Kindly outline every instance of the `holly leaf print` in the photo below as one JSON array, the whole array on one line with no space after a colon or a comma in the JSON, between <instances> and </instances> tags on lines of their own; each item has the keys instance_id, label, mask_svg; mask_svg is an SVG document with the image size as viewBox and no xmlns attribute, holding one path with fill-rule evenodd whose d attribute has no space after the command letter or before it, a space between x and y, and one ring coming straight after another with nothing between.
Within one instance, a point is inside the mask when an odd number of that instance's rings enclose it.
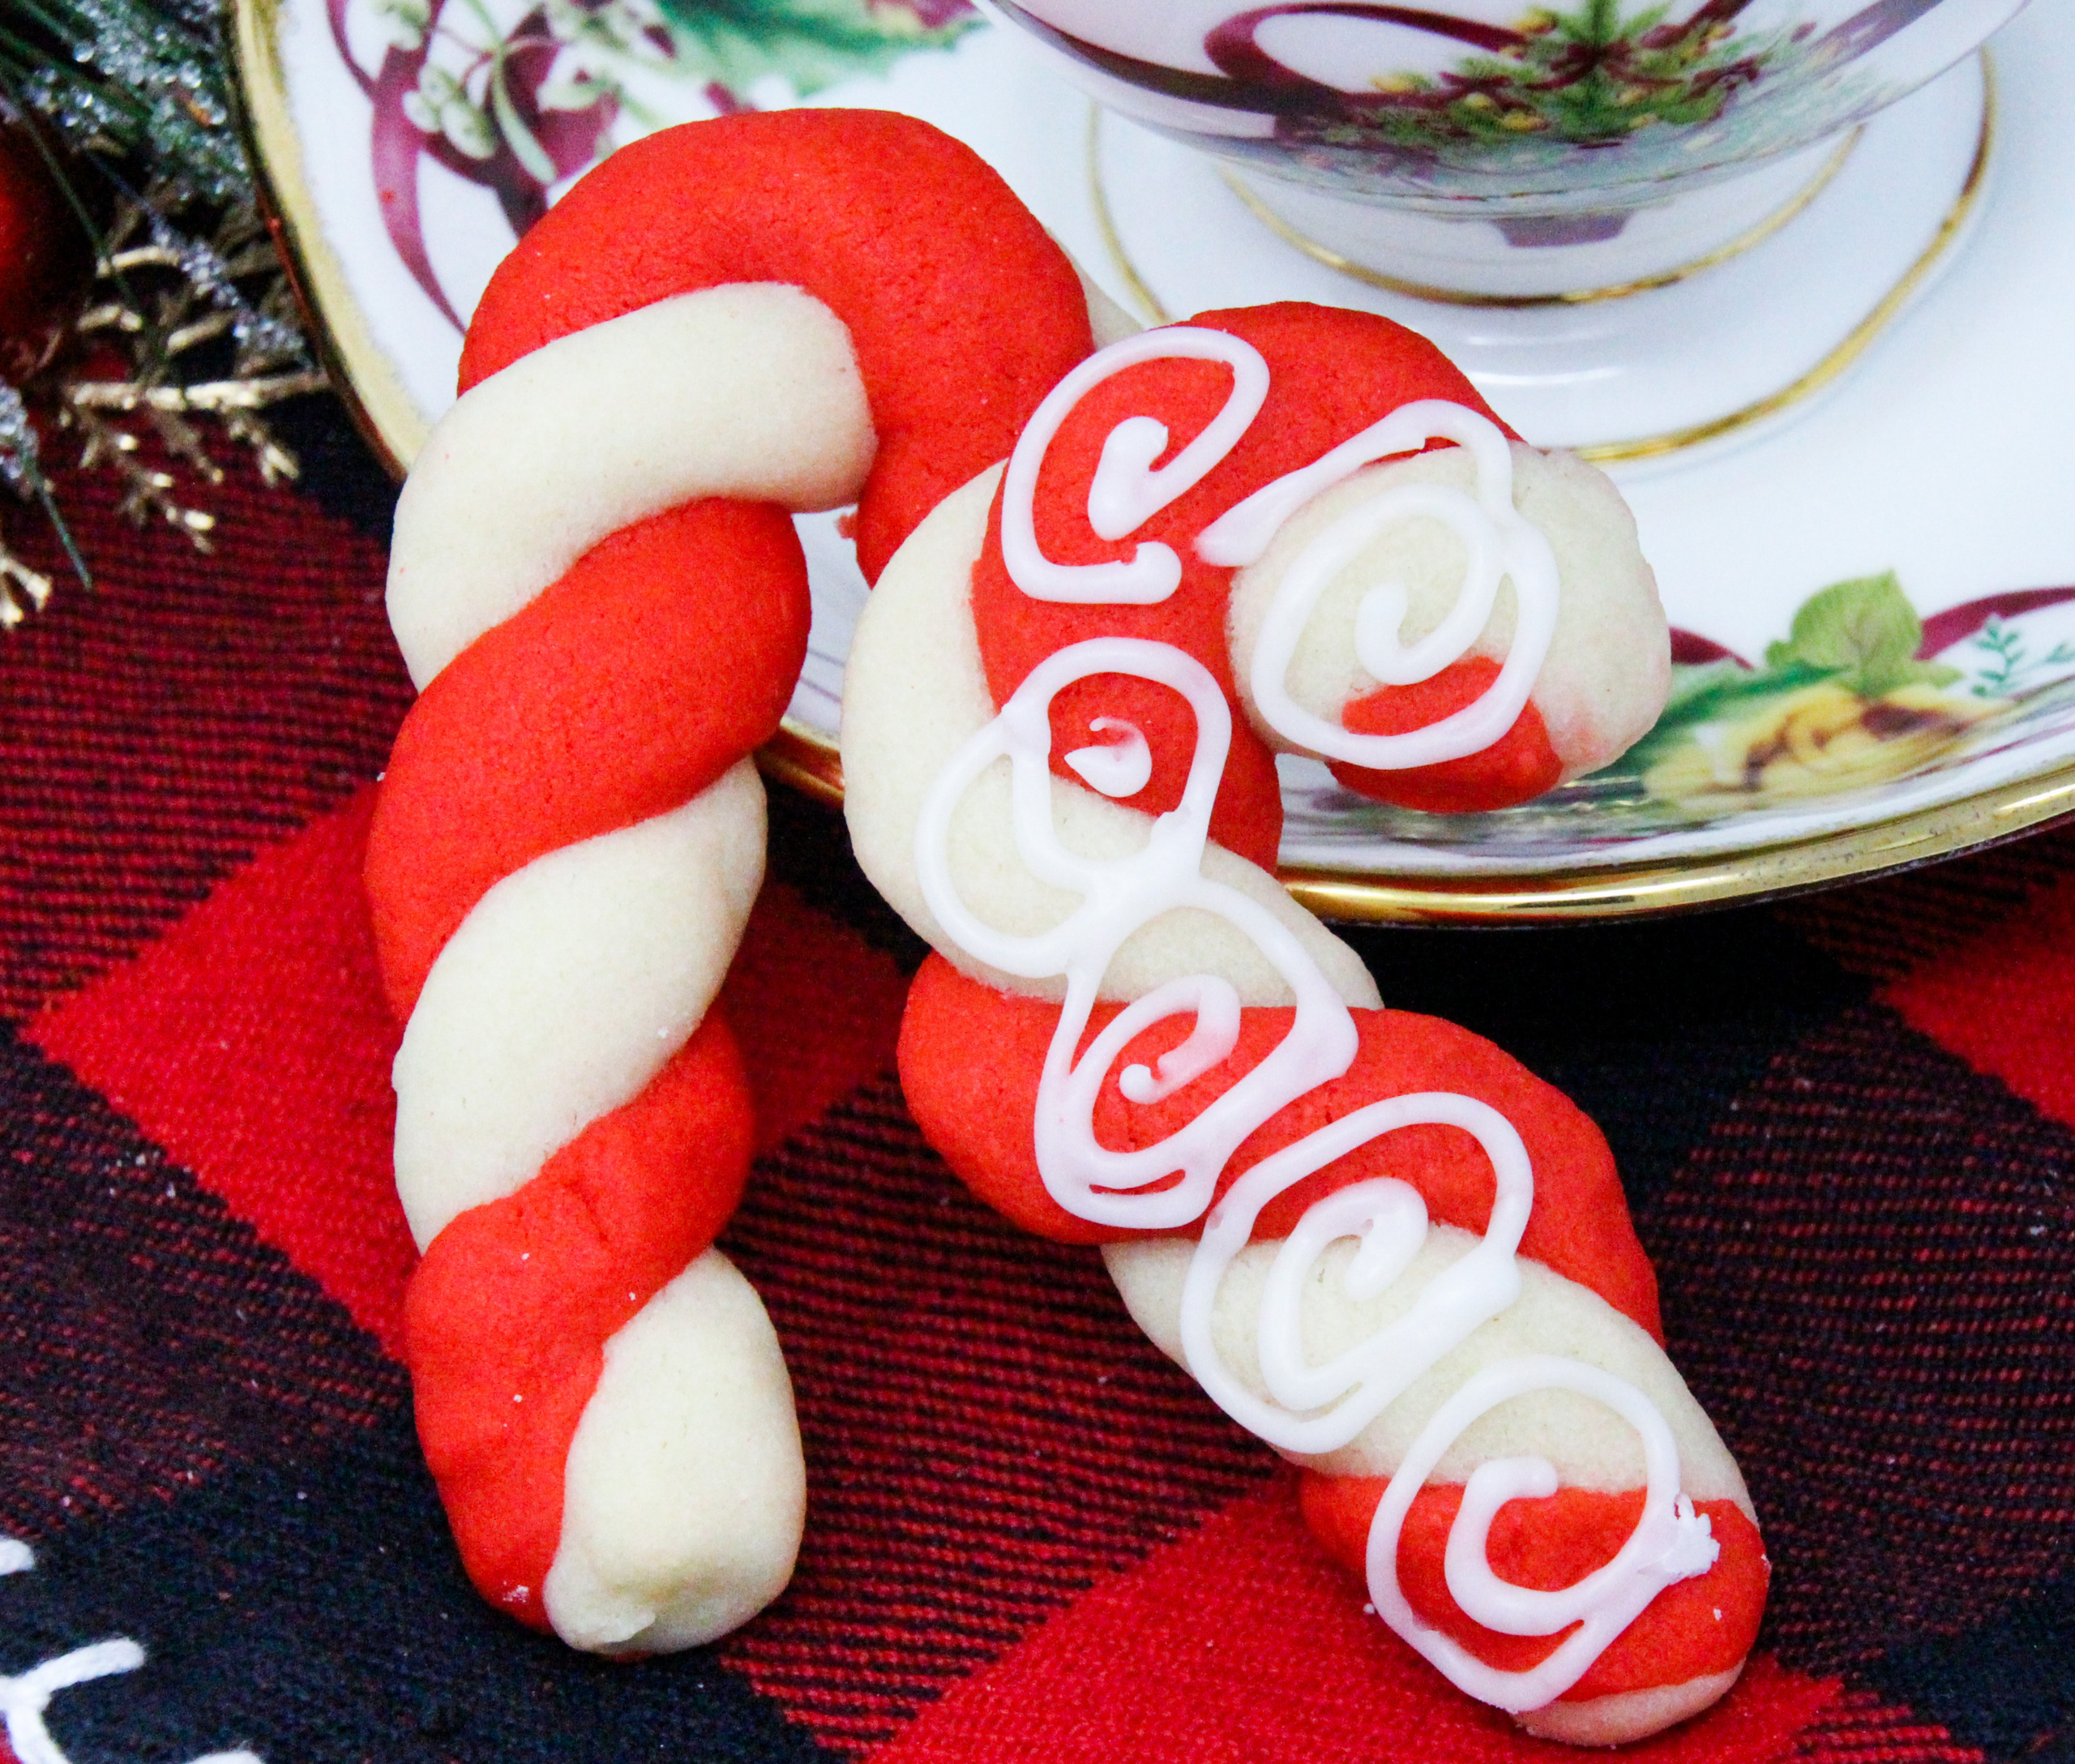
<instances>
[{"instance_id":1,"label":"holly leaf print","mask_svg":"<svg viewBox=\"0 0 2075 1764\"><path fill-rule=\"evenodd\" d=\"M1923 681L1941 686L1957 677L1957 670L1917 661L1915 654L1923 637L1921 621L1892 571L1835 584L1812 597L1797 611L1787 640L1769 645L1765 657L1769 670L1783 670L1795 664L1837 678L1841 684L1867 698L1876 698L1902 685Z\"/></svg>"},{"instance_id":2,"label":"holly leaf print","mask_svg":"<svg viewBox=\"0 0 2075 1764\"><path fill-rule=\"evenodd\" d=\"M901 57L918 49L945 47L978 21L967 6L932 0L903 4L901 0L658 0L680 64L686 72L743 96L755 82L776 75L788 82L796 96L806 97L847 79L884 71Z\"/></svg>"}]
</instances>

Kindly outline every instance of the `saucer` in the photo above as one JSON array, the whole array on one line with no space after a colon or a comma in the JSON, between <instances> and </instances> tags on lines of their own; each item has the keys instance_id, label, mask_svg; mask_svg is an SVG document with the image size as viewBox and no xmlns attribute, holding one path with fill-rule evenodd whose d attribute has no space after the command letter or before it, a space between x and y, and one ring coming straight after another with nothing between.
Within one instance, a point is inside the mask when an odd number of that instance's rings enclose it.
<instances>
[{"instance_id":1,"label":"saucer","mask_svg":"<svg viewBox=\"0 0 2075 1764\"><path fill-rule=\"evenodd\" d=\"M1327 917L1466 923L1532 922L1658 913L1790 892L1940 857L2075 813L2075 539L2056 418L2075 405L2075 353L2062 310L2075 273L2075 164L2060 96L2075 87L2075 13L2035 6L1993 40L1992 81L1970 61L1903 105L1983 118L1970 159L1926 165L1915 245L1882 275L1887 293L1784 384L1716 400L1747 420L1613 438L1517 420L1531 439L1592 442L1635 510L1675 632L1674 696L1657 729L1616 766L1513 811L1449 820L1390 809L1341 791L1321 765L1285 760L1284 878ZM246 124L273 211L338 384L392 464L405 464L451 396L463 322L520 225L600 150L735 105L862 104L925 117L979 150L1098 282L1148 320L1241 301L1294 297L1371 306L1444 336L1532 335L1534 315L1423 303L1334 267L1213 164L1091 108L1008 33L938 5L931 29L886 23L922 15L862 0L842 51L785 34L782 5L736 22L725 58L704 36L629 61L616 115L502 102L476 111L526 138L428 139L376 121L375 98L405 9L376 0L237 0L236 58ZM807 666L765 769L827 798L841 793L834 747L844 657L864 587L832 516L802 522L814 579L815 621ZM526 0L481 0L442 52L511 68ZM1801 244L1867 155L1862 143L1801 212L1747 255ZM1701 313L1738 301L1742 258L1669 289ZM1510 417L1504 364L1486 358L1480 388ZM1778 322L1803 324L1826 296L1816 286ZM1705 329L1684 353L1688 376L1708 363ZM1590 330L1593 306L1559 315Z\"/></svg>"}]
</instances>

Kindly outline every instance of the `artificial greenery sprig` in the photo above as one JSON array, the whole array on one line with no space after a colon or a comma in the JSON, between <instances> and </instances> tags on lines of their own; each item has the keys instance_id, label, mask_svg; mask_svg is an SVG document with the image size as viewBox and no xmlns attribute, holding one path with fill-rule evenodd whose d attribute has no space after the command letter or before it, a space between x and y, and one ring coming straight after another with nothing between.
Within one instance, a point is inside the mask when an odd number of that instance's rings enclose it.
<instances>
[{"instance_id":1,"label":"artificial greenery sprig","mask_svg":"<svg viewBox=\"0 0 2075 1764\"><path fill-rule=\"evenodd\" d=\"M295 477L298 464L259 413L276 400L322 388L280 267L257 212L251 169L232 122L216 0L12 0L0 29L0 118L28 130L95 252L95 277L64 349L53 352L17 387L0 381L0 479L47 515L83 588L92 581L43 468L52 430L75 438L81 467L113 471L123 487L118 510L137 522L161 517L205 550L216 522L181 480L222 481L206 436L209 426L251 452L268 483ZM49 602L54 584L11 551L0 535L0 629L19 625Z\"/></svg>"},{"instance_id":2,"label":"artificial greenery sprig","mask_svg":"<svg viewBox=\"0 0 2075 1764\"><path fill-rule=\"evenodd\" d=\"M233 126L216 34L218 8L207 0L11 0L6 24L0 25L0 75L15 102L44 115L77 148L105 156L148 161L151 174L186 178L203 198L225 203L250 196L252 173Z\"/></svg>"}]
</instances>

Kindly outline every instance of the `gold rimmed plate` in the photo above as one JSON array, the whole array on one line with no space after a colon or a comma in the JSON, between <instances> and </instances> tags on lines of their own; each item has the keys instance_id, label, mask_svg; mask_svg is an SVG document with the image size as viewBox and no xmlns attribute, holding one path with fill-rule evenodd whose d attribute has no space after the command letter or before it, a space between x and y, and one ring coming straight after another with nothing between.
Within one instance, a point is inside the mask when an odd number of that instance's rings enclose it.
<instances>
[{"instance_id":1,"label":"gold rimmed plate","mask_svg":"<svg viewBox=\"0 0 2075 1764\"><path fill-rule=\"evenodd\" d=\"M1519 810L1452 820L1389 810L1341 792L1322 768L1286 762L1285 878L1309 906L1333 918L1520 924L1659 914L1794 892L1939 858L2075 813L2075 522L2066 518L2055 435L2075 396L2075 359L2058 306L2075 268L2075 165L2056 96L2075 84L2075 16L2034 6L2000 38L1993 156L1978 152L1960 224L1833 372L1740 430L1611 467L1636 512L1677 634L1674 700L1657 730L1620 764ZM406 464L451 395L463 320L516 233L595 156L647 130L739 103L837 102L892 107L936 121L985 154L1081 262L1129 304L1132 281L1187 288L1187 276L1108 216L1085 101L977 19L952 15L924 32L862 0L846 63L786 32L782 5L715 35L627 32L564 42L520 0L443 0L425 18L388 0L237 0L237 64L246 127L276 223L336 380L391 465ZM834 740L849 629L864 591L831 520L806 524L817 608L811 656L785 730L763 756L767 771L827 800L841 799ZM1271 291L1359 303L1356 284L1272 230L1207 166L1231 208L1206 220ZM1792 246L1799 215L1748 255Z\"/></svg>"}]
</instances>

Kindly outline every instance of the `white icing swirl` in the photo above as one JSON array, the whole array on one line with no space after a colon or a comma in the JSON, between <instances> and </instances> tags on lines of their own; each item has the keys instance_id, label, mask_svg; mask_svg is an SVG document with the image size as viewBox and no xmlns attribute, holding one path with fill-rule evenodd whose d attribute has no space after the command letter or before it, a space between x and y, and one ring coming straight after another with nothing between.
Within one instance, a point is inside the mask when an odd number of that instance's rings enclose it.
<instances>
[{"instance_id":1,"label":"white icing swirl","mask_svg":"<svg viewBox=\"0 0 2075 1764\"><path fill-rule=\"evenodd\" d=\"M1409 404L1307 467L1270 483L1213 522L1197 540L1198 552L1213 563L1255 562L1281 523L1311 497L1370 463L1445 439L1465 448L1476 462L1476 498L1442 484L1405 484L1347 512L1307 545L1286 572L1262 625L1248 679L1255 708L1271 728L1309 751L1380 771L1427 765L1481 751L1504 736L1526 704L1557 627L1559 575L1547 537L1514 507L1511 447L1497 426L1471 410L1441 400ZM1354 648L1362 666L1384 685L1411 685L1430 679L1468 653L1487 624L1503 579L1513 583L1517 610L1514 636L1497 679L1471 704L1429 726L1393 735L1358 734L1298 706L1287 691L1286 677L1307 623L1324 591L1379 531L1420 516L1440 521L1456 533L1469 554L1461 593L1440 625L1409 647L1400 637L1409 598L1402 584L1384 581L1369 589L1357 609Z\"/></svg>"},{"instance_id":2,"label":"white icing swirl","mask_svg":"<svg viewBox=\"0 0 2075 1764\"><path fill-rule=\"evenodd\" d=\"M1000 537L1005 566L1019 589L1034 598L1057 602L1151 604L1169 598L1181 582L1181 561L1171 548L1159 542L1141 543L1132 559L1082 566L1058 564L1042 555L1034 530L1034 499L1044 456L1066 419L1089 390L1128 366L1163 358L1221 361L1232 369L1234 383L1217 416L1165 466L1151 469L1170 439L1166 426L1151 417L1136 415L1115 426L1107 438L1088 494L1087 511L1092 529L1106 540L1122 539L1194 486L1227 456L1260 412L1270 381L1267 362L1251 345L1226 332L1197 327L1173 327L1130 336L1092 355L1058 383L1034 413L1012 452L1004 484Z\"/></svg>"},{"instance_id":3,"label":"white icing swirl","mask_svg":"<svg viewBox=\"0 0 2075 1764\"><path fill-rule=\"evenodd\" d=\"M1064 755L1064 762L1098 793L1119 800L1136 794L1145 788L1152 776L1152 752L1143 731L1126 719L1103 717L1094 719L1089 726L1091 733L1117 732L1121 739L1115 742L1072 751Z\"/></svg>"},{"instance_id":4,"label":"white icing swirl","mask_svg":"<svg viewBox=\"0 0 2075 1764\"><path fill-rule=\"evenodd\" d=\"M1465 1095L1435 1092L1401 1096L1374 1102L1320 1128L1246 1171L1209 1214L1184 1286L1181 1330L1190 1370L1228 1415L1279 1450L1311 1455L1331 1452L1348 1443L1438 1360L1517 1298L1521 1287L1514 1256L1532 1208L1532 1164L1517 1129L1490 1105ZM1374 1179L1338 1190L1309 1207L1272 1264L1260 1312L1257 1351L1273 1402L1261 1402L1223 1365L1212 1334L1217 1290L1230 1265L1247 1244L1261 1210L1289 1188L1384 1133L1423 1124L1452 1124L1473 1134L1491 1161L1497 1182L1490 1223L1478 1246L1427 1284L1405 1315L1323 1366L1306 1364L1300 1333L1303 1286L1325 1249L1341 1237L1354 1237L1361 1245L1346 1275L1350 1297L1379 1294L1412 1261L1427 1235L1427 1210L1416 1190L1395 1179Z\"/></svg>"},{"instance_id":5,"label":"white icing swirl","mask_svg":"<svg viewBox=\"0 0 2075 1764\"><path fill-rule=\"evenodd\" d=\"M1512 1302L1521 1288L1516 1254L1533 1205L1532 1162L1516 1128L1485 1102L1440 1091L1384 1098L1338 1119L1255 1164L1212 1206L1217 1180L1238 1145L1284 1107L1348 1070L1359 1043L1352 1015L1294 938L1257 903L1201 874L1210 813L1230 739L1230 709L1208 670L1179 649L1111 636L1086 640L1049 657L944 769L926 801L918 830L917 867L928 905L948 936L977 958L1022 978L1064 977L1068 991L1041 1077L1033 1135L1040 1175L1050 1195L1075 1217L1130 1229L1160 1231L1204 1221L1184 1285L1181 1334L1188 1369L1226 1414L1281 1450L1315 1455L1344 1446L1440 1359ZM1679 1492L1677 1449L1664 1419L1635 1386L1581 1362L1542 1357L1508 1360L1474 1377L1424 1430L1391 1482L1370 1531L1369 1578L1378 1612L1464 1690L1507 1709L1538 1708L1570 1687L1665 1584L1706 1570L1718 1549ZM1491 1516L1509 1498L1555 1492L1555 1473L1543 1460L1502 1459L1474 1473L1448 1541L1448 1584L1465 1614L1502 1633L1543 1634L1581 1625L1532 1672L1500 1673L1419 1621L1398 1588L1394 1561L1405 1513L1444 1450L1478 1416L1510 1398L1551 1386L1579 1390L1614 1407L1642 1436L1649 1476L1642 1521L1615 1561L1559 1595L1534 1593L1499 1580L1483 1554ZM1380 1293L1409 1265L1428 1231L1425 1203L1407 1184L1383 1177L1347 1186L1311 1205L1274 1259L1260 1308L1256 1347L1271 1400L1257 1398L1221 1360L1212 1329L1219 1287L1269 1201L1382 1133L1423 1124L1454 1125L1476 1137L1495 1170L1495 1201L1482 1240L1424 1287L1408 1312L1322 1366L1307 1362L1299 1325L1303 1288L1328 1246L1344 1236L1360 1242L1345 1278L1354 1298ZM1209 974L1169 982L1121 1010L1076 1061L1105 970L1125 939L1163 913L1183 907L1217 914L1254 940L1298 998L1291 1030L1270 1053L1182 1127L1153 1145L1120 1153L1097 1143L1093 1115L1110 1069L1137 1035L1170 1016L1192 1015L1192 1033L1149 1069L1135 1063L1118 1075L1119 1090L1134 1105L1154 1103L1221 1063L1237 1045L1242 1009L1230 983ZM1145 847L1125 858L1085 858L1062 842L1052 820L1049 705L1060 689L1097 674L1122 674L1171 687L1196 710L1198 739L1180 804L1157 819ZM951 876L948 833L959 800L982 771L1003 758L1010 763L1016 850L1033 875L1082 899L1065 921L1034 936L997 931L968 910Z\"/></svg>"},{"instance_id":6,"label":"white icing swirl","mask_svg":"<svg viewBox=\"0 0 2075 1764\"><path fill-rule=\"evenodd\" d=\"M1433 1416L1392 1479L1371 1523L1366 1556L1369 1591L1380 1616L1461 1688L1483 1701L1515 1713L1539 1708L1568 1690L1666 1586L1707 1572L1720 1554L1710 1522L1679 1489L1679 1465L1671 1431L1658 1410L1632 1385L1598 1368L1559 1356L1534 1355L1501 1361L1474 1375ZM1546 1460L1530 1456L1487 1461L1472 1473L1448 1537L1444 1560L1445 1580L1457 1605L1474 1621L1502 1634L1549 1637L1576 1623L1577 1629L1535 1667L1519 1672L1493 1668L1422 1621L1403 1595L1396 1569L1400 1533L1412 1501L1445 1451L1469 1426L1502 1402L1543 1389L1569 1389L1603 1403L1630 1423L1643 1441L1647 1469L1644 1511L1635 1529L1612 1560L1567 1588L1543 1592L1501 1580L1491 1569L1487 1552L1489 1528L1500 1508L1511 1499L1549 1496L1558 1492L1555 1472Z\"/></svg>"}]
</instances>

